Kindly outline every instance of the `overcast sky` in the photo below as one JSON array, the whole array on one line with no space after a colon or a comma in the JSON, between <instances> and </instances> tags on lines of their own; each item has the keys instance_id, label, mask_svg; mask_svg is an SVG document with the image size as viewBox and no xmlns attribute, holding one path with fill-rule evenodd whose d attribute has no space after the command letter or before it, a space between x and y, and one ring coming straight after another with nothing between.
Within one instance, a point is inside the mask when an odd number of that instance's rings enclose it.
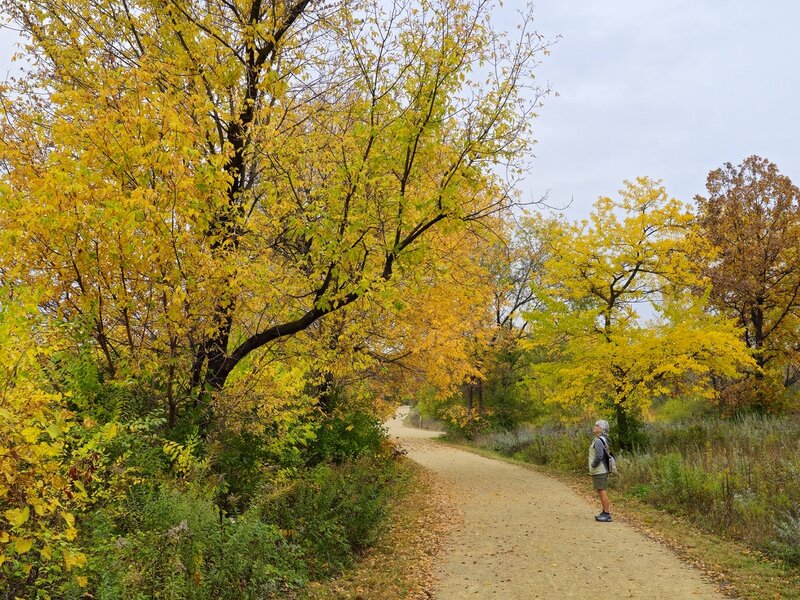
<instances>
[{"instance_id":1,"label":"overcast sky","mask_svg":"<svg viewBox=\"0 0 800 600\"><path fill-rule=\"evenodd\" d=\"M535 127L538 141L532 174L523 187L527 197L537 197L549 190L551 205L573 203L567 214L572 218L585 216L598 195L615 195L623 180L645 175L662 180L669 194L686 201L703 192L707 173L727 162L737 164L753 153L770 159L796 184L800 184L800 0L539 0L535 2L536 30L548 37L562 36L538 70L541 80L549 82L560 96L548 98Z\"/></svg>"},{"instance_id":2,"label":"overcast sky","mask_svg":"<svg viewBox=\"0 0 800 600\"><path fill-rule=\"evenodd\" d=\"M548 98L535 125L537 140L532 172L522 189L526 199L537 198L549 191L550 205L573 204L567 213L572 219L585 216L598 195L615 195L624 180L644 175L663 180L669 194L687 201L703 191L707 172L727 162L737 164L753 153L774 161L783 173L800 185L800 0L539 0L535 1L536 29L550 39L562 36L538 70L541 82L549 82L559 95ZM0 31L0 74L8 73L12 38L8 31ZM506 0L501 19L504 23L521 0Z\"/></svg>"}]
</instances>

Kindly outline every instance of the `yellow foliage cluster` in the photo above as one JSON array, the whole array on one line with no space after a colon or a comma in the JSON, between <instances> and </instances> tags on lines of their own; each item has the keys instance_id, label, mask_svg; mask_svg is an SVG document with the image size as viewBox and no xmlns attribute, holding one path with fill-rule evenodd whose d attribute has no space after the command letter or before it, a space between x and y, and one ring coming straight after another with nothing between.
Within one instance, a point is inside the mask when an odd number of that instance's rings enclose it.
<instances>
[{"instance_id":1,"label":"yellow foliage cluster","mask_svg":"<svg viewBox=\"0 0 800 600\"><path fill-rule=\"evenodd\" d=\"M65 409L60 395L44 391L37 380L37 360L55 348L32 327L33 315L15 302L8 301L0 305L0 424L0 576L26 576L34 565L49 565L49 572L64 573L86 565L86 557L78 549L74 510L82 503L81 483L70 478L62 463L66 433L74 426L72 415ZM77 574L76 579L79 585L85 585L87 579Z\"/></svg>"},{"instance_id":2,"label":"yellow foliage cluster","mask_svg":"<svg viewBox=\"0 0 800 600\"><path fill-rule=\"evenodd\" d=\"M397 281L316 323L306 331L280 345L250 357L241 363L215 401L214 414L224 431L262 433L266 427L271 433L271 449L278 455L284 449L313 439L313 421L323 411L361 412L383 420L393 413L398 400L426 395L446 398L456 391L467 378L480 376L473 348L491 334L487 310L491 291L487 283L487 275L477 259L485 243L469 233L461 233L437 236L430 256L421 259L417 265L406 265ZM329 384L339 396L335 407L319 406L317 394Z\"/></svg>"},{"instance_id":3,"label":"yellow foliage cluster","mask_svg":"<svg viewBox=\"0 0 800 600\"><path fill-rule=\"evenodd\" d=\"M668 196L660 183L643 177L632 182L627 182L618 200L599 198L589 220L575 225L553 221L545 229L551 255L545 266L545 278L537 291L548 310L529 315L533 337L525 344L547 357L533 369L536 384L545 389L550 402L594 412L600 407L613 407L639 414L647 411L653 399L680 388L685 394L715 397L709 378L710 373L727 378L753 363L733 322L705 312L706 296L700 266L711 257L711 250L698 234L688 207ZM652 313L649 320L640 315L643 306Z\"/></svg>"},{"instance_id":4,"label":"yellow foliage cluster","mask_svg":"<svg viewBox=\"0 0 800 600\"><path fill-rule=\"evenodd\" d=\"M437 417L450 424L469 435L473 435L479 431L483 427L488 427L489 423L487 419L492 415L491 410L486 409L482 410L472 409L459 404L446 406L437 412Z\"/></svg>"},{"instance_id":5,"label":"yellow foliage cluster","mask_svg":"<svg viewBox=\"0 0 800 600\"><path fill-rule=\"evenodd\" d=\"M0 0L28 37L32 66L25 81L6 91L0 133L0 161L7 165L0 190L1 226L11 233L4 264L14 276L47 289L42 309L64 322L80 322L105 373L113 378L124 372L166 394L171 426L194 406L199 390L221 391L236 366L253 352L310 327L328 315L363 300L380 305L379 324L407 322L400 335L421 343L413 370L433 366L441 390L469 368L459 345L463 307L475 305L464 285L452 299L446 292L452 281L474 281L466 252L517 200L509 188L524 160L537 98L521 94L545 42L523 28L517 43L497 44L485 3L443 0L412 5L398 1L393 13L335 3L255 3L249 8L218 0L177 5L150 0L127 4L110 0L19 2ZM335 345L315 344L336 359L315 365L313 373L336 371L333 362L375 363L359 342L376 342L372 353L395 356L411 346L405 341L360 340L345 333ZM400 299L414 310L394 319L387 308ZM360 306L346 320L360 324L371 307ZM492 75L472 71L479 64L499 65ZM284 350L265 350L269 361ZM510 176L504 180L496 166L501 163Z\"/></svg>"}]
</instances>

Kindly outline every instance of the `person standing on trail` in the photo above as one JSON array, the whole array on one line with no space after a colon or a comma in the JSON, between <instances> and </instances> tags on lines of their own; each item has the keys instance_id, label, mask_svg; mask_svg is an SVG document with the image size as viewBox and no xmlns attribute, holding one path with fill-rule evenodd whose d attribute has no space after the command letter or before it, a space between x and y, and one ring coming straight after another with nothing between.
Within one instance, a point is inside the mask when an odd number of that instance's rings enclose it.
<instances>
[{"instance_id":1,"label":"person standing on trail","mask_svg":"<svg viewBox=\"0 0 800 600\"><path fill-rule=\"evenodd\" d=\"M602 522L611 522L610 504L607 492L607 488L609 473L609 446L608 437L609 423L604 420L597 420L593 428L594 438L589 449L589 470L592 477L594 487L597 491L601 502L602 512L595 516L596 520Z\"/></svg>"}]
</instances>

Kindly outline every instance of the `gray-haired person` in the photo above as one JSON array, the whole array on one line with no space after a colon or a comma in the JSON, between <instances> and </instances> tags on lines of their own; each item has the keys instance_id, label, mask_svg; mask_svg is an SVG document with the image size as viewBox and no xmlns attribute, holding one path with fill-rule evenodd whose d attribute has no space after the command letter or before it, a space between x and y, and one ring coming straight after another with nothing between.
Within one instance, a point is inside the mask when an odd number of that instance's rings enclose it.
<instances>
[{"instance_id":1,"label":"gray-haired person","mask_svg":"<svg viewBox=\"0 0 800 600\"><path fill-rule=\"evenodd\" d=\"M595 516L596 520L602 522L611 522L610 505L607 490L609 471L609 444L607 435L609 428L608 422L604 420L598 420L593 427L594 439L589 449L589 470L592 477L594 487L597 491L601 502L602 512Z\"/></svg>"}]
</instances>

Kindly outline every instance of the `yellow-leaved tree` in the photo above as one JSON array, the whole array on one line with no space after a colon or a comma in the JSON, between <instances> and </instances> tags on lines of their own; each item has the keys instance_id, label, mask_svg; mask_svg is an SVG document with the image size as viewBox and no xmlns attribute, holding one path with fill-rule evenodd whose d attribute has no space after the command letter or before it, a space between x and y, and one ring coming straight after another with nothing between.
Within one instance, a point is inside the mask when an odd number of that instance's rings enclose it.
<instances>
[{"instance_id":1,"label":"yellow-leaved tree","mask_svg":"<svg viewBox=\"0 0 800 600\"><path fill-rule=\"evenodd\" d=\"M533 368L534 383L544 388L550 400L574 411L575 415L613 411L616 417L619 440L624 447L636 442L637 425L654 398L678 391L687 395L714 395L708 379L711 374L732 375L739 368L753 363L732 322L702 311L706 298L699 265L710 257L709 248L697 234L693 216L684 204L668 196L660 183L647 178L640 178L625 184L617 201L603 196L596 203L588 221L572 224L551 220L546 235L550 249L538 295L546 302L547 310L529 313L531 340L526 343L547 357ZM643 309L653 314L650 319Z\"/></svg>"},{"instance_id":2,"label":"yellow-leaved tree","mask_svg":"<svg viewBox=\"0 0 800 600\"><path fill-rule=\"evenodd\" d=\"M515 41L490 27L491 4L484 0L420 0L411 2L284 0L3 0L2 4L24 34L28 68L24 77L3 89L0 159L3 165L2 226L8 234L1 253L7 283L38 286L47 293L41 307L53 320L80 325L108 380L129 379L146 388L143 397L163 399L170 425L197 413L202 430L214 422L214 397L237 367L259 364L250 355L306 330L327 315L370 297L392 296L424 280L399 281L397 275L441 251L436 245L502 214L515 202L508 182L494 166L502 163L513 178L530 140L530 125L540 91L520 93L533 85L532 69L546 45L524 20Z\"/></svg>"},{"instance_id":3,"label":"yellow-leaved tree","mask_svg":"<svg viewBox=\"0 0 800 600\"><path fill-rule=\"evenodd\" d=\"M461 393L440 404L435 411L438 416L463 433L469 436L493 425L509 429L534 419L540 407L530 401L530 397L520 384L525 373L526 353L520 350L519 341L526 336L527 325L521 314L527 311L538 310L541 306L533 290L533 284L541 275L547 250L538 231L536 220L523 217L483 247L479 261L484 273L479 286L471 284L473 290L481 289L488 297L483 308L478 311L483 321L472 326L470 358L474 368L464 378Z\"/></svg>"},{"instance_id":4,"label":"yellow-leaved tree","mask_svg":"<svg viewBox=\"0 0 800 600\"><path fill-rule=\"evenodd\" d=\"M423 397L446 398L458 391L465 379L479 375L473 350L476 343L492 333L488 310L491 289L487 284L487 275L477 258L486 248L488 241L468 231L456 235L435 232L436 245L421 256L417 265L403 264L397 283L348 306L250 359L258 364L244 364L235 370L226 390L224 405L217 407L217 418L225 417L227 429L236 428L238 423L254 428L280 429L283 442L302 435L311 446L314 428L349 419L356 414L382 419L389 417L400 400Z\"/></svg>"}]
</instances>

